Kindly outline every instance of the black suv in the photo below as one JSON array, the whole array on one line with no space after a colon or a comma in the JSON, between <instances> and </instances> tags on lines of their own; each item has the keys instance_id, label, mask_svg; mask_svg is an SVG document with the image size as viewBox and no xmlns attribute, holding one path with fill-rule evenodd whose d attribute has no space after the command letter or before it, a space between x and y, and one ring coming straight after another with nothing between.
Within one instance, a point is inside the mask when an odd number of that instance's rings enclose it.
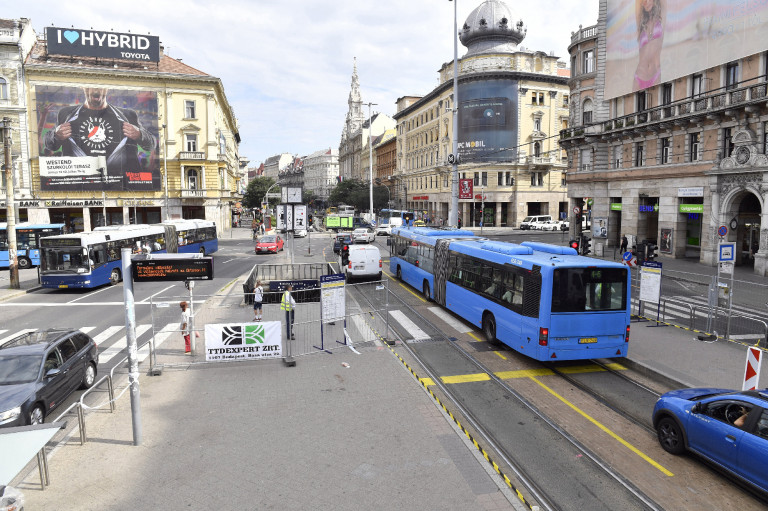
<instances>
[{"instance_id":1,"label":"black suv","mask_svg":"<svg viewBox=\"0 0 768 511\"><path fill-rule=\"evenodd\" d=\"M90 388L95 383L98 361L98 347L92 338L78 330L62 329L50 329L42 331L27 332L0 345L0 427L16 426L42 423L47 414L66 399L76 388Z\"/></svg>"}]
</instances>

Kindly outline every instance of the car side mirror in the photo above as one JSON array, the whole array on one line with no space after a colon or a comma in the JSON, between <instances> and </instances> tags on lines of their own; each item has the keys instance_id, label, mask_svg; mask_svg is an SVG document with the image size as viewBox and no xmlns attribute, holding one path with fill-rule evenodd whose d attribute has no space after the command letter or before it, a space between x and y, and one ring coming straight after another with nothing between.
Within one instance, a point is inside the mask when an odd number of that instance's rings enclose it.
<instances>
[{"instance_id":1,"label":"car side mirror","mask_svg":"<svg viewBox=\"0 0 768 511\"><path fill-rule=\"evenodd\" d=\"M701 402L698 402L692 407L691 412L694 413L701 413L703 407Z\"/></svg>"},{"instance_id":2,"label":"car side mirror","mask_svg":"<svg viewBox=\"0 0 768 511\"><path fill-rule=\"evenodd\" d=\"M48 379L56 377L60 373L60 369L56 368L51 368L53 369L48 370L45 375L45 378Z\"/></svg>"}]
</instances>

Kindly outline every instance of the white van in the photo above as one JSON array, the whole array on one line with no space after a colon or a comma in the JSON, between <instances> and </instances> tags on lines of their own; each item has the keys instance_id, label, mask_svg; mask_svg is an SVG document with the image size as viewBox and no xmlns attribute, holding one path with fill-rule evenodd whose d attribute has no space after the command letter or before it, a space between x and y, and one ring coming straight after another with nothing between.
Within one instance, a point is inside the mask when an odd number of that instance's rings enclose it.
<instances>
[{"instance_id":1,"label":"white van","mask_svg":"<svg viewBox=\"0 0 768 511\"><path fill-rule=\"evenodd\" d=\"M403 223L402 216L393 216L391 217L380 217L379 221L379 225L377 226L375 234L377 235L384 235L388 236L391 235L391 229L397 227L401 227Z\"/></svg>"},{"instance_id":2,"label":"white van","mask_svg":"<svg viewBox=\"0 0 768 511\"><path fill-rule=\"evenodd\" d=\"M382 263L380 251L376 246L370 245L349 245L349 261L344 269L347 279L363 277L375 277L380 280L382 276Z\"/></svg>"},{"instance_id":3,"label":"white van","mask_svg":"<svg viewBox=\"0 0 768 511\"><path fill-rule=\"evenodd\" d=\"M552 215L538 215L534 216L526 216L520 224L519 228L523 230L535 229L539 229L547 222L552 222Z\"/></svg>"}]
</instances>

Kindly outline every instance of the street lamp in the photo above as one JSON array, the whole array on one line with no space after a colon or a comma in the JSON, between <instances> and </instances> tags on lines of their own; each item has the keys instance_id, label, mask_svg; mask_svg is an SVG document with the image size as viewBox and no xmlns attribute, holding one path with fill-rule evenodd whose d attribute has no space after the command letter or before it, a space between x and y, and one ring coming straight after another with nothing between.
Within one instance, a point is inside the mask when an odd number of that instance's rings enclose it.
<instances>
[{"instance_id":1,"label":"street lamp","mask_svg":"<svg viewBox=\"0 0 768 511\"><path fill-rule=\"evenodd\" d=\"M458 54L457 6L457 0L449 0L454 2L454 27L453 31L454 43L453 90L453 102L452 115L453 137L452 151L454 156L452 165L451 188L451 205L449 212L448 224L454 227L458 225L459 191L458 162L457 118L458 102L458 68L457 64Z\"/></svg>"},{"instance_id":2,"label":"street lamp","mask_svg":"<svg viewBox=\"0 0 768 511\"><path fill-rule=\"evenodd\" d=\"M369 141L368 139L369 147L369 190L370 206L371 222L373 219L373 169L372 146L372 121L371 106L378 104L373 103L369 102L367 103L369 110Z\"/></svg>"}]
</instances>

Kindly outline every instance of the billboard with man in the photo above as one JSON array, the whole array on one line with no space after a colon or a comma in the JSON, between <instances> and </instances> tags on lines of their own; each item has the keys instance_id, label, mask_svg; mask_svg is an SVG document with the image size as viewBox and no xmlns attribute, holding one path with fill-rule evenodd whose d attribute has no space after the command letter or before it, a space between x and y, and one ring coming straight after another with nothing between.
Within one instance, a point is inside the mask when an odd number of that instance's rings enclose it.
<instances>
[{"instance_id":1,"label":"billboard with man","mask_svg":"<svg viewBox=\"0 0 768 511\"><path fill-rule=\"evenodd\" d=\"M158 102L156 92L120 89L109 89L102 86L88 86L80 87L37 85L35 89L38 121L41 189L50 191L67 190L93 191L116 190L141 190L156 191L162 189L158 155Z\"/></svg>"}]
</instances>

